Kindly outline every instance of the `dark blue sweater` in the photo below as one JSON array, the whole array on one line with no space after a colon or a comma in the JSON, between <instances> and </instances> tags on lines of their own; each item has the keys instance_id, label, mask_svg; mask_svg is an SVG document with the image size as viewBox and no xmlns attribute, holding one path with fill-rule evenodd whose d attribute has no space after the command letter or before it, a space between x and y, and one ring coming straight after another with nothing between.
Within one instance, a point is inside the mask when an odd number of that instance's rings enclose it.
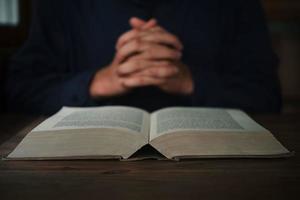
<instances>
[{"instance_id":1,"label":"dark blue sweater","mask_svg":"<svg viewBox=\"0 0 300 200\"><path fill-rule=\"evenodd\" d=\"M269 37L260 3L256 0L166 0L162 1L136 0L47 0L41 1L37 0L33 5L33 20L28 40L12 60L7 83L8 104L10 108L19 111L48 114L56 112L63 106L90 106L113 105L126 105L140 107L150 111L167 106L187 106L230 107L239 108L252 112L270 112L279 111L281 104L277 73L277 60L272 51ZM133 15L145 19L156 18L163 27L180 38L184 45L183 62L188 65L192 73L195 84L195 93L190 96L169 95L156 88L150 87L137 89L124 96L94 101L89 95L89 84L95 72L112 61L115 51L114 47L119 35L130 29L128 21Z\"/></svg>"}]
</instances>

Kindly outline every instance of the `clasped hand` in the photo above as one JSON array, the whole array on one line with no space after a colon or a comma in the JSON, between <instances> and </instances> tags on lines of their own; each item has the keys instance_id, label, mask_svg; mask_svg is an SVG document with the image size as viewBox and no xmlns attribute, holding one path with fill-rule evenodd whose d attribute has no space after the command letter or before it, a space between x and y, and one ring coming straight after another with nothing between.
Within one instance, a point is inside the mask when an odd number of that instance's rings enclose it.
<instances>
[{"instance_id":1,"label":"clasped hand","mask_svg":"<svg viewBox=\"0 0 300 200\"><path fill-rule=\"evenodd\" d=\"M135 88L149 86L155 86L168 93L187 95L191 94L193 91L193 82L191 74L187 66L182 63L181 60L183 45L176 36L168 32L158 25L156 20L152 19L147 22L137 18L130 19L131 30L121 35L116 44L116 53L112 63L108 66L98 71L91 82L90 91L91 96L95 98L100 97L109 97L121 95Z\"/></svg>"}]
</instances>

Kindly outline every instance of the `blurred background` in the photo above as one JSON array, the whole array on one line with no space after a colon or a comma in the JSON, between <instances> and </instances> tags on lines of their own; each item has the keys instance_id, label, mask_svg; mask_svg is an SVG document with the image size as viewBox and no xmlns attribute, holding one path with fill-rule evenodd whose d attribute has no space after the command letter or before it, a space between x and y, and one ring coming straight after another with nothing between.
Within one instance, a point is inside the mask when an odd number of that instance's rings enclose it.
<instances>
[{"instance_id":1,"label":"blurred background","mask_svg":"<svg viewBox=\"0 0 300 200\"><path fill-rule=\"evenodd\" d=\"M269 27L273 41L274 48L280 59L280 64L279 73L281 81L282 91L284 103L283 112L286 113L291 113L300 112L300 0L262 0L265 9ZM4 100L3 87L5 80L5 72L8 65L9 58L22 44L26 40L27 34L30 24L30 8L31 0L0 0L0 112L5 111Z\"/></svg>"}]
</instances>

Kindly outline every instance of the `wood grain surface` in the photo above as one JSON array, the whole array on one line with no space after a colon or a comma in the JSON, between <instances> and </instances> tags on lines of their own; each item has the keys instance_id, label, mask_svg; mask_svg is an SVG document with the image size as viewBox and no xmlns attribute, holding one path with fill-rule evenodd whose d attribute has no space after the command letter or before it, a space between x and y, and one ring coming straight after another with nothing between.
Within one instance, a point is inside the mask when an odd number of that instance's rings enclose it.
<instances>
[{"instance_id":1,"label":"wood grain surface","mask_svg":"<svg viewBox=\"0 0 300 200\"><path fill-rule=\"evenodd\" d=\"M123 162L111 160L107 161L88 160L74 161L0 161L0 200L12 199L10 200L43 199L143 199L232 199L265 199L299 199L300 179L300 164L297 152L300 152L300 114L290 114L288 115L267 115L253 116L256 120L270 130L289 150L296 151L295 157L279 159L208 159L181 161L182 162L149 160L134 162ZM0 118L0 139L1 145L0 152L2 156L10 152L26 134L31 129L45 118L10 114L2 114Z\"/></svg>"}]
</instances>

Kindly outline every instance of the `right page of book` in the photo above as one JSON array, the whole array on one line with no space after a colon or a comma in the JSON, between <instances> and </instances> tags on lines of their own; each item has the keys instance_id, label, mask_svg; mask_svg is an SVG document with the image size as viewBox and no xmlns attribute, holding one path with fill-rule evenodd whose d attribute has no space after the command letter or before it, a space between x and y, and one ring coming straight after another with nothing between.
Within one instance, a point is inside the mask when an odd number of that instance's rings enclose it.
<instances>
[{"instance_id":1,"label":"right page of book","mask_svg":"<svg viewBox=\"0 0 300 200\"><path fill-rule=\"evenodd\" d=\"M274 137L271 133L253 120L246 114L239 110L231 109L209 108L188 108L178 107L176 108L166 108L153 113L151 116L150 143L153 146L168 158L181 157L235 157L233 156L242 157L271 156L289 153Z\"/></svg>"}]
</instances>

